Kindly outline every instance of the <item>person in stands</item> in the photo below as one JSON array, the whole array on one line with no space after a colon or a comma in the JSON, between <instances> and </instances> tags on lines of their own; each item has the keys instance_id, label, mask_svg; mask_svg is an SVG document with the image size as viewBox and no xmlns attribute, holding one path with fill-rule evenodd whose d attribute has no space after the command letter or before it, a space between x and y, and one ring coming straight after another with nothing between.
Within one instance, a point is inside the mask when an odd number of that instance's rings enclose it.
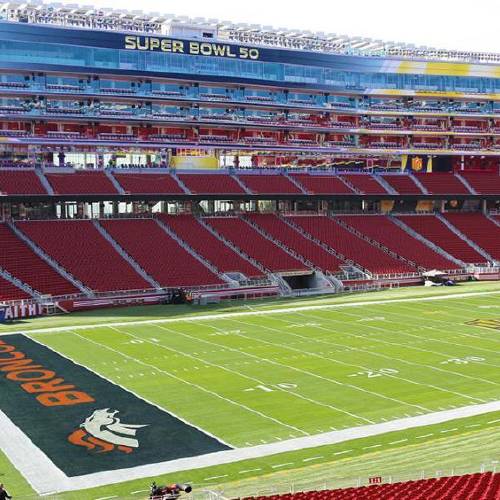
<instances>
[{"instance_id":1,"label":"person in stands","mask_svg":"<svg viewBox=\"0 0 500 500\"><path fill-rule=\"evenodd\" d=\"M4 488L4 485L2 484L0 484L0 500L12 499L10 498L12 498Z\"/></svg>"}]
</instances>

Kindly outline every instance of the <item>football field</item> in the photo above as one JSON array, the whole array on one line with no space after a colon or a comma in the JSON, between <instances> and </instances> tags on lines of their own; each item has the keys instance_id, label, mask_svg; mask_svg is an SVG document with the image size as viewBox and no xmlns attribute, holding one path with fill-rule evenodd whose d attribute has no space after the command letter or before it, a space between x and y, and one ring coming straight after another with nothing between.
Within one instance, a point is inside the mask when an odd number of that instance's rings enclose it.
<instances>
[{"instance_id":1,"label":"football field","mask_svg":"<svg viewBox=\"0 0 500 500\"><path fill-rule=\"evenodd\" d=\"M49 352L64 371L63 361L99 377L115 389L122 388L142 402L164 411L206 437L206 446L221 447L172 457L138 475L122 472L130 466L115 466L115 478L94 484L104 488L87 493L73 493L74 498L96 498L113 494L113 487L104 484L149 476L162 477L162 472L201 484L217 484L324 463L375 453L393 452L395 447L420 446L434 440L459 439L462 434L483 432L485 457L476 445L471 461L500 460L500 455L487 447L500 441L500 284L473 284L446 290L407 289L350 297L253 304L204 309L187 309L185 314L162 313L160 308L141 308L137 316L75 316L71 325L68 317L0 328L5 344L23 332L35 350L29 356L35 360L39 345L39 358L46 360ZM6 464L6 478L28 494L29 489ZM152 419L143 411L130 424L152 425ZM134 485L121 486L118 491L133 494Z\"/></svg>"}]
</instances>

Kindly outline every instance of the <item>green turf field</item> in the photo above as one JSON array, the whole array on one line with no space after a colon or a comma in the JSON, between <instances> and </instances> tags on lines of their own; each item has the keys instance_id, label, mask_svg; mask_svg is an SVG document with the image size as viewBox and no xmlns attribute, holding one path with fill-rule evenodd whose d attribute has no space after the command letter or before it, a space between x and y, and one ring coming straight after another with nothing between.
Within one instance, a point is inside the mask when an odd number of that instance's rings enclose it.
<instances>
[{"instance_id":1,"label":"green turf field","mask_svg":"<svg viewBox=\"0 0 500 500\"><path fill-rule=\"evenodd\" d=\"M500 400L500 283L463 285L452 289L413 288L351 296L291 301L275 301L203 308L148 307L43 319L0 328L0 332L26 331L32 338L119 385L160 406L236 448L252 447L286 440ZM169 475L168 480L193 481L201 488L222 488L236 496L244 486L246 493L284 481L315 479L341 485L341 479L374 474L395 474L427 468L438 470L479 470L482 464L493 468L500 457L500 416L498 412L363 439ZM148 486L148 480L137 480L131 483L60 495L69 498L98 498L129 495ZM19 498L30 494L30 488L0 455L1 478ZM490 320L481 324L467 324L476 320Z\"/></svg>"}]
</instances>

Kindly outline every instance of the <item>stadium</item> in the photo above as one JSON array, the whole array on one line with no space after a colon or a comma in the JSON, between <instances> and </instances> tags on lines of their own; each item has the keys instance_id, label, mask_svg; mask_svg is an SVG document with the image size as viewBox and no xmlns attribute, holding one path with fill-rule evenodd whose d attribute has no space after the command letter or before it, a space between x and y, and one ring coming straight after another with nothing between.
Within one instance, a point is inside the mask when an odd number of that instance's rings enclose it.
<instances>
[{"instance_id":1,"label":"stadium","mask_svg":"<svg viewBox=\"0 0 500 500\"><path fill-rule=\"evenodd\" d=\"M401 499L500 500L500 70L500 54L438 49L372 39L152 13L18 0L0 5L0 498L69 500L154 499Z\"/></svg>"}]
</instances>

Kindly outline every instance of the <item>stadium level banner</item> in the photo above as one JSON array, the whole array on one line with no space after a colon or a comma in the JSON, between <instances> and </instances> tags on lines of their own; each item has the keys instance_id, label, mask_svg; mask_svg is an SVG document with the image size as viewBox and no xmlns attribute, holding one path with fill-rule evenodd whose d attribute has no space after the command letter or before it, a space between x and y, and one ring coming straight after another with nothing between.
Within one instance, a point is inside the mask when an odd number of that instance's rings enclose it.
<instances>
[{"instance_id":1,"label":"stadium level banner","mask_svg":"<svg viewBox=\"0 0 500 500\"><path fill-rule=\"evenodd\" d=\"M40 304L18 304L14 305L4 306L0 307L0 323L5 322L21 319L40 316L44 315L44 307Z\"/></svg>"},{"instance_id":2,"label":"stadium level banner","mask_svg":"<svg viewBox=\"0 0 500 500\"><path fill-rule=\"evenodd\" d=\"M69 478L92 473L128 468L231 449L222 442L164 410L146 401L25 336L15 334L0 341L0 411L40 450Z\"/></svg>"},{"instance_id":3,"label":"stadium level banner","mask_svg":"<svg viewBox=\"0 0 500 500\"><path fill-rule=\"evenodd\" d=\"M302 50L290 50L281 48L253 47L216 40L195 40L171 38L162 36L127 34L118 32L93 30L0 21L0 41L29 43L34 44L54 44L60 46L62 50L67 46L106 48L128 51L153 52L161 52L182 55L213 57L251 61L273 62L330 68L339 71L389 73L444 75L468 77L472 76L497 78L500 71L500 66L493 64L475 64L435 61L405 60L383 57L372 57L314 52Z\"/></svg>"},{"instance_id":4,"label":"stadium level banner","mask_svg":"<svg viewBox=\"0 0 500 500\"><path fill-rule=\"evenodd\" d=\"M236 46L224 43L181 40L159 37L135 35L128 35L124 37L124 48L128 50L153 51L167 52L192 55L212 56L254 60L259 60L259 48L251 47Z\"/></svg>"}]
</instances>

